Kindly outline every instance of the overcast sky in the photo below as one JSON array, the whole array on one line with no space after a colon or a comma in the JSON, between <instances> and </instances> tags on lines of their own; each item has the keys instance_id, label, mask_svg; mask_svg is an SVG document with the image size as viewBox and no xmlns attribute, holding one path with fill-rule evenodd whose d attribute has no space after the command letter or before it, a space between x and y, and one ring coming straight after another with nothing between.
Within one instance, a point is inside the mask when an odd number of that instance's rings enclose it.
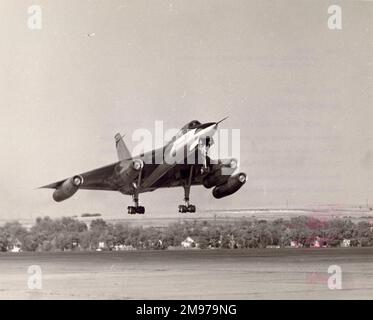
<instances>
[{"instance_id":1,"label":"overcast sky","mask_svg":"<svg viewBox=\"0 0 373 320\"><path fill-rule=\"evenodd\" d=\"M209 190L200 187L192 188L191 201L199 209L260 207L293 206L307 206L321 204L365 204L367 200L373 203L373 97L373 3L364 1L338 1L342 9L342 30L329 30L327 25L329 1L223 1L219 0L181 1L74 1L6 1L0 2L0 103L0 142L1 146L0 171L0 218L27 218L42 215L59 216L101 211L104 216L124 214L132 198L113 192L81 191L65 202L55 203L52 199L52 190L36 190L39 186L116 161L113 135L117 132L126 133L129 148L135 147L130 135L138 128L153 129L155 120L163 120L165 129L178 128L194 118L203 122L214 121L230 115L221 128L241 130L241 169L249 175L246 185L233 196L216 201ZM177 205L182 203L183 189L156 190L139 198L150 216L176 215ZM27 9L32 3L42 7L42 30L29 30Z\"/></svg>"}]
</instances>

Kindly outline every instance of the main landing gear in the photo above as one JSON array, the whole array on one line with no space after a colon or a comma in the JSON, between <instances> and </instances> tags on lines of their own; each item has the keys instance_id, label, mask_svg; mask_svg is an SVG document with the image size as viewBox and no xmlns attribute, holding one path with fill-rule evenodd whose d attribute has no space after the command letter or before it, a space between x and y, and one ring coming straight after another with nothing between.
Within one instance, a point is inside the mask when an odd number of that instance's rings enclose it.
<instances>
[{"instance_id":1,"label":"main landing gear","mask_svg":"<svg viewBox=\"0 0 373 320\"><path fill-rule=\"evenodd\" d=\"M133 195L133 200L135 205L133 206L128 206L128 214L144 214L145 212L145 207L141 206L139 206L139 202L138 195Z\"/></svg>"},{"instance_id":2,"label":"main landing gear","mask_svg":"<svg viewBox=\"0 0 373 320\"><path fill-rule=\"evenodd\" d=\"M188 213L186 212L194 213L196 212L196 208L195 205L186 204L184 205L179 205L179 212L182 213Z\"/></svg>"},{"instance_id":3,"label":"main landing gear","mask_svg":"<svg viewBox=\"0 0 373 320\"><path fill-rule=\"evenodd\" d=\"M179 211L180 213L184 213L188 212L192 213L196 212L196 206L194 205L189 204L189 200L191 184L193 172L193 166L191 166L189 174L189 177L187 182L184 186L184 200L185 204L183 205L179 205Z\"/></svg>"},{"instance_id":4,"label":"main landing gear","mask_svg":"<svg viewBox=\"0 0 373 320\"><path fill-rule=\"evenodd\" d=\"M144 214L145 212L145 207L141 206L139 206L139 187L141 183L142 171L140 170L137 182L138 183L134 182L133 185L134 192L133 194L133 198L134 206L129 206L127 207L128 211L128 214Z\"/></svg>"}]
</instances>

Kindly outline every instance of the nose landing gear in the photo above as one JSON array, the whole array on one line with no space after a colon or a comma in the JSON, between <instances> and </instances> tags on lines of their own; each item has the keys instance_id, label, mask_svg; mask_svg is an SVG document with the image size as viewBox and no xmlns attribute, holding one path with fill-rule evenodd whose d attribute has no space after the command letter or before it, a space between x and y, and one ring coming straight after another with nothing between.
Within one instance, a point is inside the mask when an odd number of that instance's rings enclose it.
<instances>
[{"instance_id":1,"label":"nose landing gear","mask_svg":"<svg viewBox=\"0 0 373 320\"><path fill-rule=\"evenodd\" d=\"M203 175L208 173L210 169L210 160L209 155L208 157L210 147L214 144L214 139L213 141L212 137L206 137L203 141L201 138L199 145L199 149L202 153L203 161L203 165L201 168L201 174Z\"/></svg>"}]
</instances>

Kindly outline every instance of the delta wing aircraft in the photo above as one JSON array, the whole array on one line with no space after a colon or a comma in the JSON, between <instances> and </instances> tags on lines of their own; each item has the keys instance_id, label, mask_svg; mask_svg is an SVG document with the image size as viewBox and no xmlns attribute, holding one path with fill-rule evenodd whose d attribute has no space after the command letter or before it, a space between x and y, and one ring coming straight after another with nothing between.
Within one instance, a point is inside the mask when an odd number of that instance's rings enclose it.
<instances>
[{"instance_id":1,"label":"delta wing aircraft","mask_svg":"<svg viewBox=\"0 0 373 320\"><path fill-rule=\"evenodd\" d=\"M68 199L76 193L79 189L94 190L118 191L125 195L132 195L134 206L128 206L128 214L145 214L145 208L139 205L139 193L154 191L159 188L184 187L184 204L179 205L179 212L196 212L196 207L189 203L190 188L194 185L202 185L207 189L213 188L212 193L215 198L219 199L235 193L246 181L246 173L237 173L237 160L233 158L213 160L208 155L209 149L213 142L212 136L216 133L219 123L226 119L216 122L211 122L202 124L196 120L189 122L163 147L132 157L120 133L115 134L116 149L119 161L109 165L90 171L41 187L55 189L53 199L58 202Z\"/></svg>"}]
</instances>

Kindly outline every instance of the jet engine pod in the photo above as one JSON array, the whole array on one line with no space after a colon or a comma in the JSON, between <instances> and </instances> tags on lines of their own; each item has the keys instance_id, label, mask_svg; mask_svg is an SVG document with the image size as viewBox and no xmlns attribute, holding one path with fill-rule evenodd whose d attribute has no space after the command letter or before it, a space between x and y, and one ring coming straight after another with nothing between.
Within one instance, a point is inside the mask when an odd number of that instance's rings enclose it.
<instances>
[{"instance_id":1,"label":"jet engine pod","mask_svg":"<svg viewBox=\"0 0 373 320\"><path fill-rule=\"evenodd\" d=\"M215 187L212 192L214 197L218 199L225 197L234 193L239 190L246 181L246 174L244 173L240 173L230 177L229 178L225 183Z\"/></svg>"},{"instance_id":2,"label":"jet engine pod","mask_svg":"<svg viewBox=\"0 0 373 320\"><path fill-rule=\"evenodd\" d=\"M143 168L144 164L144 162L143 161L139 159L135 159L134 161L133 159L132 166L135 171L138 171Z\"/></svg>"},{"instance_id":3,"label":"jet engine pod","mask_svg":"<svg viewBox=\"0 0 373 320\"><path fill-rule=\"evenodd\" d=\"M58 202L60 202L69 198L75 194L83 183L83 177L79 175L76 175L66 180L54 191L53 195L53 199Z\"/></svg>"},{"instance_id":4,"label":"jet engine pod","mask_svg":"<svg viewBox=\"0 0 373 320\"><path fill-rule=\"evenodd\" d=\"M224 183L228 180L230 176L228 175L222 175L221 169L217 170L211 174L210 174L203 180L203 184L205 188L209 188L208 189L213 187Z\"/></svg>"},{"instance_id":5,"label":"jet engine pod","mask_svg":"<svg viewBox=\"0 0 373 320\"><path fill-rule=\"evenodd\" d=\"M144 162L140 159L137 159L128 161L127 160L123 161L122 162L117 168L117 172L118 182L122 183L123 182L131 181L137 177L139 173L139 171L143 168L144 164Z\"/></svg>"},{"instance_id":6,"label":"jet engine pod","mask_svg":"<svg viewBox=\"0 0 373 320\"><path fill-rule=\"evenodd\" d=\"M209 174L207 175L203 181L203 184L205 188L211 188L215 186L220 185L226 182L234 172L236 170L237 166L237 160L233 158L231 159L224 160L219 163L212 166L213 171Z\"/></svg>"}]
</instances>

